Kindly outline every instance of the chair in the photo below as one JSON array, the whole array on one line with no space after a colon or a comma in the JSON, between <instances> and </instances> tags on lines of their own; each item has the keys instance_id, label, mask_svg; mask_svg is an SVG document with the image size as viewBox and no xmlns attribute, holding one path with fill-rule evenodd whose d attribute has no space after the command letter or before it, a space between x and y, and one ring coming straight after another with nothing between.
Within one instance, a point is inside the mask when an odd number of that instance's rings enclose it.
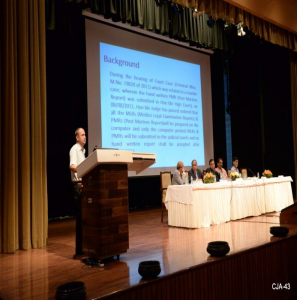
<instances>
[{"instance_id":1,"label":"chair","mask_svg":"<svg viewBox=\"0 0 297 300\"><path fill-rule=\"evenodd\" d=\"M161 211L161 221L163 224L163 214L165 206L165 201L167 189L168 186L171 185L171 172L160 172L160 177L161 189L160 187L161 195L162 206Z\"/></svg>"},{"instance_id":2,"label":"chair","mask_svg":"<svg viewBox=\"0 0 297 300\"><path fill-rule=\"evenodd\" d=\"M245 168L241 168L241 174L242 178L247 178L248 176L247 169Z\"/></svg>"}]
</instances>

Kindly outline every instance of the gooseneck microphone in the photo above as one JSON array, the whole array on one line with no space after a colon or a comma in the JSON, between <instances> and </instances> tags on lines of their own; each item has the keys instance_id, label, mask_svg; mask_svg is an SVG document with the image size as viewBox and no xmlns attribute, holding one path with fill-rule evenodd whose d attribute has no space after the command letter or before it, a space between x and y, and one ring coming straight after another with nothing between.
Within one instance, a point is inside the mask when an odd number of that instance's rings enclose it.
<instances>
[{"instance_id":1,"label":"gooseneck microphone","mask_svg":"<svg viewBox=\"0 0 297 300\"><path fill-rule=\"evenodd\" d=\"M252 174L255 178L255 175L253 171L249 168L248 169Z\"/></svg>"}]
</instances>

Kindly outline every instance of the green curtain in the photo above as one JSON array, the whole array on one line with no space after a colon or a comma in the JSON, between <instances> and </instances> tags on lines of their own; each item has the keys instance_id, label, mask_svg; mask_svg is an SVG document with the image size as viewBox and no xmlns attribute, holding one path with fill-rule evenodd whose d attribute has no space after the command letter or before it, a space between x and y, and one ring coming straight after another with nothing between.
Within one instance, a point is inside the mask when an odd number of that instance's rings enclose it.
<instances>
[{"instance_id":1,"label":"green curtain","mask_svg":"<svg viewBox=\"0 0 297 300\"><path fill-rule=\"evenodd\" d=\"M253 15L248 12L233 5L229 3L224 0L171 0L175 3L190 8L196 8L200 11L204 11L206 14L210 14L214 18L223 20L234 25L242 21L245 27L246 26L255 34L263 38L267 41L280 46L283 46L294 51L297 51L297 35L291 32L271 23Z\"/></svg>"},{"instance_id":2,"label":"green curtain","mask_svg":"<svg viewBox=\"0 0 297 300\"><path fill-rule=\"evenodd\" d=\"M170 2L165 2L162 6L158 6L155 0L101 0L75 1L69 0L63 3L63 7L55 0L46 0L47 29L55 29L59 21L57 19L61 10L70 12L73 8L74 3L79 11L88 6L92 13L103 15L106 19L110 18L115 22L119 22L128 23L132 26L139 26L140 28L164 35L168 35L171 38L190 43L192 46L196 46L208 48L223 49L224 45L223 40L224 40L223 25L219 22L215 22L214 27L210 28L206 25L209 15L201 13L194 17L192 8L178 6ZM71 16L66 13L67 23L71 22ZM61 16L65 18L65 13Z\"/></svg>"},{"instance_id":3,"label":"green curtain","mask_svg":"<svg viewBox=\"0 0 297 300\"><path fill-rule=\"evenodd\" d=\"M247 12L221 0L175 0L171 2L166 2L160 7L157 5L155 0L68 0L64 1L54 0L46 0L47 26L48 29L55 29L58 21L59 10L61 7L61 2L65 6L63 9L65 13L71 11L71 3L82 9L89 7L93 13L103 15L107 18L111 18L116 22L121 21L130 23L134 26L138 25L144 29L153 31L162 34L169 34L170 37L188 41L192 43L197 43L206 47L222 49L227 50L228 45L223 43L224 38L222 22L216 22L213 29L209 29L206 25L206 21L209 15L212 15L214 19L221 20L234 24L241 22L256 34L270 42L287 48L296 51L297 47L297 35L290 32L250 14ZM192 23L193 8L197 8L200 14ZM63 13L63 18L68 18L71 24L71 14Z\"/></svg>"}]
</instances>

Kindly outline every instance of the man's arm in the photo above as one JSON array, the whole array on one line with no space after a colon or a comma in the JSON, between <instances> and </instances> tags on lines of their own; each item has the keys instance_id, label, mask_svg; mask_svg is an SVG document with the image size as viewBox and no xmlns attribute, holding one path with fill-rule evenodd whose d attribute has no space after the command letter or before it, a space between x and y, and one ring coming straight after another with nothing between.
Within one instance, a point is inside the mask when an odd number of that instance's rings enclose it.
<instances>
[{"instance_id":1,"label":"man's arm","mask_svg":"<svg viewBox=\"0 0 297 300\"><path fill-rule=\"evenodd\" d=\"M228 179L228 175L226 170L224 168L223 170L223 179Z\"/></svg>"},{"instance_id":2,"label":"man's arm","mask_svg":"<svg viewBox=\"0 0 297 300\"><path fill-rule=\"evenodd\" d=\"M220 181L220 173L215 170L216 181L218 181L216 182Z\"/></svg>"},{"instance_id":3,"label":"man's arm","mask_svg":"<svg viewBox=\"0 0 297 300\"><path fill-rule=\"evenodd\" d=\"M189 178L189 184L190 182L191 177L193 182L195 175L192 169L191 168L188 172L188 178L189 176L188 180Z\"/></svg>"},{"instance_id":4,"label":"man's arm","mask_svg":"<svg viewBox=\"0 0 297 300\"><path fill-rule=\"evenodd\" d=\"M182 185L184 183L180 175L180 172L177 170L176 170L173 175L172 182L174 184Z\"/></svg>"},{"instance_id":5,"label":"man's arm","mask_svg":"<svg viewBox=\"0 0 297 300\"><path fill-rule=\"evenodd\" d=\"M186 178L186 174L183 170L182 177L181 179L180 177L182 184L181 182L181 186L183 184L185 184Z\"/></svg>"},{"instance_id":6,"label":"man's arm","mask_svg":"<svg viewBox=\"0 0 297 300\"><path fill-rule=\"evenodd\" d=\"M77 163L78 159L76 150L73 147L70 151L70 167L69 167L72 172L77 173Z\"/></svg>"},{"instance_id":7,"label":"man's arm","mask_svg":"<svg viewBox=\"0 0 297 300\"><path fill-rule=\"evenodd\" d=\"M173 174L172 179L172 185L174 185L178 183L177 180L176 170Z\"/></svg>"}]
</instances>

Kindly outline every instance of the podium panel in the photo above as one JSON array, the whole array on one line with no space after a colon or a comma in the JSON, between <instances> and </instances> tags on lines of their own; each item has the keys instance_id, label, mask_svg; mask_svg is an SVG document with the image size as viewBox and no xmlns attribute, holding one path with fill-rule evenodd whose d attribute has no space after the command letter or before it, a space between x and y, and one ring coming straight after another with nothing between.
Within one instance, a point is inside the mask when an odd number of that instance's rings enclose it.
<instances>
[{"instance_id":1,"label":"podium panel","mask_svg":"<svg viewBox=\"0 0 297 300\"><path fill-rule=\"evenodd\" d=\"M82 178L83 185L81 209L82 215L82 246L84 254L102 259L125 253L129 247L128 207L128 170L134 171L138 174L156 162L156 157L154 153L132 153L131 151L112 149L97 149L86 158L82 163L77 166L77 172L78 178Z\"/></svg>"},{"instance_id":2,"label":"podium panel","mask_svg":"<svg viewBox=\"0 0 297 300\"><path fill-rule=\"evenodd\" d=\"M128 209L128 179L127 164L101 164L83 176L82 213L83 241L83 249L84 253L101 259L125 253L129 247Z\"/></svg>"},{"instance_id":3,"label":"podium panel","mask_svg":"<svg viewBox=\"0 0 297 300\"><path fill-rule=\"evenodd\" d=\"M283 209L280 214L280 223L281 225L288 224L297 224L297 203L295 203Z\"/></svg>"}]
</instances>

